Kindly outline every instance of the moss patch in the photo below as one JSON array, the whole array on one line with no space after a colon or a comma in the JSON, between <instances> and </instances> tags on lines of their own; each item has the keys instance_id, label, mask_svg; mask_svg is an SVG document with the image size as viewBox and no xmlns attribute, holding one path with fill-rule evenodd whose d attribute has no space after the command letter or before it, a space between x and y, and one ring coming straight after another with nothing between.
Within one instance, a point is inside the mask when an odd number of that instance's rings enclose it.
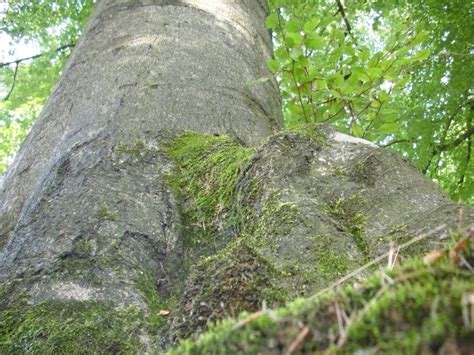
<instances>
[{"instance_id":1,"label":"moss patch","mask_svg":"<svg viewBox=\"0 0 474 355\"><path fill-rule=\"evenodd\" d=\"M353 238L359 250L365 255L367 259L371 256L371 252L369 245L364 236L366 221L367 223L367 218L362 211L362 207L367 203L360 194L355 194L346 199L342 198L335 199L326 204L323 209L327 215L333 217L336 221L338 229L348 232Z\"/></svg>"},{"instance_id":2,"label":"moss patch","mask_svg":"<svg viewBox=\"0 0 474 355\"><path fill-rule=\"evenodd\" d=\"M304 138L310 142L317 145L324 145L326 142L326 134L322 131L321 127L316 124L300 124L282 130L273 136L276 137L292 135L296 135Z\"/></svg>"},{"instance_id":3,"label":"moss patch","mask_svg":"<svg viewBox=\"0 0 474 355\"><path fill-rule=\"evenodd\" d=\"M240 238L216 255L203 259L195 268L189 280L184 294L181 301L180 311L174 322L175 338L185 338L205 330L209 321L215 321L236 316L243 310L256 311L262 307L262 301L270 305L282 304L285 299L285 292L281 289L273 286L277 272L267 260L244 242Z\"/></svg>"},{"instance_id":4,"label":"moss patch","mask_svg":"<svg viewBox=\"0 0 474 355\"><path fill-rule=\"evenodd\" d=\"M166 317L161 314L162 311L171 312L176 306L176 299L172 293L175 290L170 290L170 295L167 297L161 297L157 289L156 280L148 273L144 271L136 281L136 286L142 295L148 308L146 316L144 320L150 333L155 333L164 329L168 321Z\"/></svg>"},{"instance_id":5,"label":"moss patch","mask_svg":"<svg viewBox=\"0 0 474 355\"><path fill-rule=\"evenodd\" d=\"M188 243L193 244L198 244L204 241L212 242L216 235L223 227L223 221L230 210L234 188L238 177L248 164L253 153L252 149L245 148L240 144L227 136L215 135L206 135L189 132L177 137L163 146L162 150L175 161L175 171L167 176L168 185L174 189L181 200L185 222L186 234L189 238Z\"/></svg>"},{"instance_id":6,"label":"moss patch","mask_svg":"<svg viewBox=\"0 0 474 355\"><path fill-rule=\"evenodd\" d=\"M114 221L117 219L118 215L116 211L112 211L111 208L110 210L106 203L103 203L99 209L97 211L97 215L102 218L104 219L108 219L109 220Z\"/></svg>"},{"instance_id":7,"label":"moss patch","mask_svg":"<svg viewBox=\"0 0 474 355\"><path fill-rule=\"evenodd\" d=\"M473 294L472 272L461 265L456 265L446 256L433 265L425 266L422 258L412 259L394 269L376 273L362 283L327 292L309 299L299 299L276 311L263 311L251 315L243 314L239 320L225 321L213 327L196 340L184 340L178 348L170 350L168 354L218 353L225 351L229 353L284 353L291 349L300 353L368 353L372 354L427 353L436 353L449 346L457 349L457 353L470 353L474 348L474 321L469 317L472 305L462 301ZM472 245L470 251L464 255L467 260L473 261Z\"/></svg>"},{"instance_id":8,"label":"moss patch","mask_svg":"<svg viewBox=\"0 0 474 355\"><path fill-rule=\"evenodd\" d=\"M9 304L8 310L2 307L0 314L0 353L9 354L23 353L46 354L111 354L139 352L144 350L144 344L140 343L139 338L143 316L137 308L116 309L111 306L95 302L69 301L50 301L32 306L23 301L18 301L13 304Z\"/></svg>"},{"instance_id":9,"label":"moss patch","mask_svg":"<svg viewBox=\"0 0 474 355\"><path fill-rule=\"evenodd\" d=\"M334 249L333 244L334 244L332 238L326 235L318 235L314 237L314 248L316 252L317 258L316 264L317 268L316 272L312 272L313 277L322 277L326 284L333 282L352 270L356 269L359 265L356 260L352 260L349 256L345 255L341 256L339 249ZM320 285L322 289L324 285Z\"/></svg>"}]
</instances>

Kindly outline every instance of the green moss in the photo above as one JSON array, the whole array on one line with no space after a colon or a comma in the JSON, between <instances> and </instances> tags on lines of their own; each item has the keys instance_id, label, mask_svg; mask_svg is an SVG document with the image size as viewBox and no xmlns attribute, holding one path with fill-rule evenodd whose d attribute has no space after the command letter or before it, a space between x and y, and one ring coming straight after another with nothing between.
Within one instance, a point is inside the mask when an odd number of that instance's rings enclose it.
<instances>
[{"instance_id":1,"label":"green moss","mask_svg":"<svg viewBox=\"0 0 474 355\"><path fill-rule=\"evenodd\" d=\"M361 208L366 204L366 202L363 197L357 193L346 199L342 198L335 199L326 204L323 208L324 212L329 216L333 217L336 220L337 226L340 230L348 232L353 238L359 250L368 258L371 256L371 251L368 243L364 236L367 219Z\"/></svg>"},{"instance_id":2,"label":"green moss","mask_svg":"<svg viewBox=\"0 0 474 355\"><path fill-rule=\"evenodd\" d=\"M322 277L326 283L333 282L343 276L350 271L355 269L359 266L357 262L351 259L346 255L341 256L339 249L334 249L333 242L327 235L319 235L314 238L314 246L317 256L316 267L317 265L317 271L312 271L311 275L315 276Z\"/></svg>"},{"instance_id":3,"label":"green moss","mask_svg":"<svg viewBox=\"0 0 474 355\"><path fill-rule=\"evenodd\" d=\"M97 213L98 216L104 219L108 219L109 220L114 221L117 219L118 215L119 214L115 211L110 210L105 202L104 202L98 210Z\"/></svg>"},{"instance_id":4,"label":"green moss","mask_svg":"<svg viewBox=\"0 0 474 355\"><path fill-rule=\"evenodd\" d=\"M271 248L274 252L276 247L282 238L286 238L289 232L293 227L296 222L299 215L299 211L296 205L288 202L283 202L278 199L278 193L274 192L267 197L261 196L259 202L262 207L261 211L250 205L240 207L243 209L239 212L243 215L240 228L240 233L241 237L246 239L252 246L263 248Z\"/></svg>"},{"instance_id":5,"label":"green moss","mask_svg":"<svg viewBox=\"0 0 474 355\"><path fill-rule=\"evenodd\" d=\"M308 335L299 342L298 353L376 353L390 354L411 353L438 353L443 345L449 342L456 344L459 353L468 353L474 344L474 331L471 320L466 321L464 314L468 314L471 305L463 304L462 299L473 293L472 273L467 269L453 264L447 256L434 265L425 267L421 258L413 259L394 269L376 273L363 282L321 294L309 299L299 299L283 308L250 316L244 313L239 321L225 321L211 328L196 340L184 340L179 347L169 350L170 354L220 353L226 351L232 353L285 353L304 328L308 327ZM472 260L474 256L471 248L467 260Z\"/></svg>"},{"instance_id":6,"label":"green moss","mask_svg":"<svg viewBox=\"0 0 474 355\"><path fill-rule=\"evenodd\" d=\"M157 289L156 280L147 272L143 271L139 278L137 279L136 284L137 288L143 296L148 308L147 315L145 319L147 323L148 327L151 332L156 332L167 324L167 318L161 315L159 311L167 311L174 310L176 301L175 297L171 296L165 298L161 297Z\"/></svg>"},{"instance_id":7,"label":"green moss","mask_svg":"<svg viewBox=\"0 0 474 355\"><path fill-rule=\"evenodd\" d=\"M83 255L89 255L93 252L93 248L92 241L84 238L85 239L81 239L76 243L75 244L74 249L78 254Z\"/></svg>"},{"instance_id":8,"label":"green moss","mask_svg":"<svg viewBox=\"0 0 474 355\"><path fill-rule=\"evenodd\" d=\"M160 298L153 278L145 272L136 281L137 288L143 296L148 309L142 310L135 306L119 308L107 302L64 300L51 300L34 305L28 304L29 296L23 291L25 284L29 288L34 279L6 283L0 286L0 354L28 353L39 354L117 354L142 353L155 346L155 338L164 331L168 319L158 314L162 310L174 310L174 298ZM94 259L69 258L57 267L66 267L57 274L62 281L68 276L63 273L70 273L75 280L89 277L94 281L94 275L83 274L90 271ZM85 270L81 262L88 263L89 268Z\"/></svg>"},{"instance_id":9,"label":"green moss","mask_svg":"<svg viewBox=\"0 0 474 355\"><path fill-rule=\"evenodd\" d=\"M289 127L278 132L275 136L280 136L295 135L303 137L312 143L318 145L322 145L326 144L327 139L324 133L317 124L299 124L292 127Z\"/></svg>"},{"instance_id":10,"label":"green moss","mask_svg":"<svg viewBox=\"0 0 474 355\"><path fill-rule=\"evenodd\" d=\"M260 309L263 299L271 305L286 299L286 293L271 286L272 283L281 284L277 279L283 277L275 267L272 261L266 258L265 251L277 247L278 243L285 239L296 221L299 213L295 205L281 200L278 192L263 188L263 178L257 176L247 178L244 173L250 169L253 150L245 148L227 136L216 136L193 133L185 133L166 143L162 149L175 163L174 169L167 177L167 183L178 195L183 209L185 234L189 237L187 254L199 256L193 260L194 266L189 279L174 322L175 335L179 338L185 337L197 331L205 329L208 321L215 321L226 317L233 316L244 310L250 311Z\"/></svg>"},{"instance_id":11,"label":"green moss","mask_svg":"<svg viewBox=\"0 0 474 355\"><path fill-rule=\"evenodd\" d=\"M176 191L182 202L183 211L186 222L184 224L188 229L187 234L190 238L189 242L193 244L212 241L223 227L221 222L229 212L237 178L248 164L253 153L252 149L245 148L237 142L227 136L213 135L206 135L188 132L177 137L163 146L162 150L175 161L175 170L167 176L167 183Z\"/></svg>"},{"instance_id":12,"label":"green moss","mask_svg":"<svg viewBox=\"0 0 474 355\"><path fill-rule=\"evenodd\" d=\"M342 177L346 177L348 174L347 169L343 167L338 166L336 167L335 167L333 171L335 176Z\"/></svg>"},{"instance_id":13,"label":"green moss","mask_svg":"<svg viewBox=\"0 0 474 355\"><path fill-rule=\"evenodd\" d=\"M189 280L184 294L181 301L180 310L174 327L175 337L183 339L206 329L208 323L230 317L234 317L244 310L249 311L258 311L262 306L262 301L270 305L282 304L286 298L285 291L272 285L278 274L270 262L246 243L244 239L237 239L216 255L202 259L195 268Z\"/></svg>"},{"instance_id":14,"label":"green moss","mask_svg":"<svg viewBox=\"0 0 474 355\"><path fill-rule=\"evenodd\" d=\"M50 301L32 306L23 301L17 301L0 311L0 353L5 354L23 353L44 354L111 354L139 352L144 350L138 339L140 332L141 320L143 316L139 310L133 307L122 309L116 309L109 305L94 302L70 301Z\"/></svg>"}]
</instances>

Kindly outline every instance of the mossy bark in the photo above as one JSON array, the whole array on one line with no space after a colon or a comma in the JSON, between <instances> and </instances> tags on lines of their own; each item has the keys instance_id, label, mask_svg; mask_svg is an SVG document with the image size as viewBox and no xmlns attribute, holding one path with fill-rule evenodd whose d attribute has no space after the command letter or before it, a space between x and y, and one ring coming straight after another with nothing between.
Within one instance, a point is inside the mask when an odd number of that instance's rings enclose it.
<instances>
[{"instance_id":1,"label":"mossy bark","mask_svg":"<svg viewBox=\"0 0 474 355\"><path fill-rule=\"evenodd\" d=\"M398 257L416 256L450 241L447 237L459 224L457 209L436 187L400 158L369 144L352 141L326 126L307 126L304 132L285 131L268 138L258 149L247 148L228 136L165 132L144 138L131 145L118 145L110 154L110 159L96 165L93 171L95 176L105 175L111 185L121 186L122 179L147 178L154 184L136 187L143 203L145 188L152 197L165 191L170 208L177 213L173 220L158 219L146 221L135 215L134 203L120 204L120 197L108 193L106 202L96 205L87 235L79 234L66 251L35 268L20 268L2 287L4 300L2 346L7 351L21 347L36 349L77 349L86 342L96 349L94 332L103 318L109 319L112 325L96 335L101 339L122 337L120 328L132 336L114 346L115 350L144 352L168 347L171 342L195 336L207 328L209 322L237 316L241 312L280 307L297 296L309 296L392 247L394 243L404 243L425 230L435 230L430 236L398 251ZM360 165L374 157L390 164L392 178L379 175L376 168L363 170ZM79 335L76 340L62 337L57 324L71 321L71 329ZM168 240L153 239L153 228L165 229ZM461 276L456 292L466 293L469 282ZM57 199L62 197L55 192L64 181L53 180L50 190ZM78 168L69 164L66 169L58 167L58 171L68 171L68 180ZM34 318L45 318L54 308L57 312L41 325ZM90 196L77 199L77 208L86 206ZM146 211L145 215L167 216L159 209ZM472 218L472 210L466 207L463 211L464 220ZM327 335L317 347L329 345L331 337ZM357 274L362 280L372 269ZM439 227L441 217L450 222ZM43 208L50 212L54 207L47 204ZM199 341L182 346L193 348ZM37 332L51 335L37 338ZM78 326L89 315L91 319ZM109 348L96 348L105 353ZM41 222L41 213L35 220Z\"/></svg>"},{"instance_id":2,"label":"mossy bark","mask_svg":"<svg viewBox=\"0 0 474 355\"><path fill-rule=\"evenodd\" d=\"M231 302L232 296L208 290L226 290L228 281L239 268L229 255L247 255L251 249L252 260L268 266L259 271L258 276L250 272L245 281L235 281L236 291L242 286L247 295L239 294L240 298L252 297L269 307L276 307L297 296L311 295L353 270L395 247L403 246L397 258L419 255L450 241L449 235L459 227L458 209L438 188L402 159L367 142L354 141L325 126L307 126L304 132L285 131L271 137L249 157L249 150L231 143L224 137L202 137L200 142L207 142L198 148L194 141L196 136L185 134L165 148L178 159L176 173L170 175L169 182L187 199L183 200L184 216L199 217L202 223L193 223L192 219L184 224L193 226L190 232L193 240L207 241L198 247L190 243L188 255L197 254L198 268L192 271L185 287L186 297L181 300L174 326L178 328L176 336L202 331L204 322L227 317L239 310L251 310L255 305L237 308L239 301ZM434 230L429 237L405 248L404 243L429 230ZM249 283L255 284L263 280L259 290L271 290L264 296L243 286ZM377 156L382 167L362 169L364 162L371 161ZM239 174L232 175L233 183L218 177L230 175L225 169L230 166ZM464 224L474 216L472 209L464 207ZM175 149L192 146L190 155L176 154ZM223 165L213 164L214 170L206 168L209 161L214 161L218 156ZM370 273L375 267L357 275L362 278ZM225 207L217 208L218 201L226 201ZM378 173L389 168L392 175ZM199 262L208 255L213 255L205 262ZM385 258L380 265L387 263Z\"/></svg>"}]
</instances>

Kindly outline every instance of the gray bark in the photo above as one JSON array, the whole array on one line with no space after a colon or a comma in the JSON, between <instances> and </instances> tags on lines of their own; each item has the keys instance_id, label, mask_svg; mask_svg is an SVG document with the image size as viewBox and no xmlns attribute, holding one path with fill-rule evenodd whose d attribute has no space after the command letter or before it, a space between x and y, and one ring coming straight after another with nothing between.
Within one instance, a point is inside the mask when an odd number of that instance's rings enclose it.
<instances>
[{"instance_id":1,"label":"gray bark","mask_svg":"<svg viewBox=\"0 0 474 355\"><path fill-rule=\"evenodd\" d=\"M37 260L51 260L51 256L63 253L81 232L81 224L92 217L102 203L116 204L106 195L118 188L121 201L134 200L137 193L134 187L123 185L112 187L106 179L93 176L92 170L109 160L112 148L118 144L132 144L137 140L160 130L192 130L211 133L226 133L250 145L254 145L281 125L277 86L273 80L255 83L259 79L269 75L265 62L271 55L271 39L263 24L267 6L265 1L104 1L99 3L91 21L42 113L5 178L1 193L1 246L5 243L16 225L15 236L4 252L1 275L5 275L14 259L30 260L27 265L43 265ZM54 218L52 211L36 217L38 223L46 223L43 229L34 226L31 219L48 200L63 216L53 236L46 226L53 224L47 218ZM71 216L71 203L81 201L83 207L80 218ZM72 181L58 182L77 173L82 175L69 186ZM64 206L50 200L53 193L61 196ZM135 180L135 185L145 187L146 183ZM154 196L157 201L164 199Z\"/></svg>"}]
</instances>

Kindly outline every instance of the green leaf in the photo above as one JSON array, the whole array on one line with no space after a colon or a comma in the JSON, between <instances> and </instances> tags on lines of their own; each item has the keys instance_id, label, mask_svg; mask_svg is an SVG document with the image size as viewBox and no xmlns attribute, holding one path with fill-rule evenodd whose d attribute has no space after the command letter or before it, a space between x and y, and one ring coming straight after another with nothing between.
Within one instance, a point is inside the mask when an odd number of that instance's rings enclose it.
<instances>
[{"instance_id":1,"label":"green leaf","mask_svg":"<svg viewBox=\"0 0 474 355\"><path fill-rule=\"evenodd\" d=\"M362 62L365 62L370 56L370 50L366 48L367 49L365 49L360 53L358 57L359 57Z\"/></svg>"},{"instance_id":2,"label":"green leaf","mask_svg":"<svg viewBox=\"0 0 474 355\"><path fill-rule=\"evenodd\" d=\"M313 32L316 28L320 21L318 18L312 18L312 19L305 23L305 24L303 28L305 33L309 33Z\"/></svg>"},{"instance_id":3,"label":"green leaf","mask_svg":"<svg viewBox=\"0 0 474 355\"><path fill-rule=\"evenodd\" d=\"M424 49L415 54L412 58L413 61L421 61L425 60L430 56L431 52L431 50L429 49Z\"/></svg>"},{"instance_id":4,"label":"green leaf","mask_svg":"<svg viewBox=\"0 0 474 355\"><path fill-rule=\"evenodd\" d=\"M274 13L272 13L272 14L268 16L265 22L266 28L271 29L276 29L278 26L278 22L279 22L278 18L278 14Z\"/></svg>"},{"instance_id":5,"label":"green leaf","mask_svg":"<svg viewBox=\"0 0 474 355\"><path fill-rule=\"evenodd\" d=\"M300 27L298 22L294 20L291 20L287 22L285 27L287 32L298 32L300 31Z\"/></svg>"},{"instance_id":6,"label":"green leaf","mask_svg":"<svg viewBox=\"0 0 474 355\"><path fill-rule=\"evenodd\" d=\"M357 137L361 137L363 133L361 127L354 123L351 127L352 133L353 136Z\"/></svg>"},{"instance_id":7,"label":"green leaf","mask_svg":"<svg viewBox=\"0 0 474 355\"><path fill-rule=\"evenodd\" d=\"M335 97L338 98L342 98L341 94L337 91L333 89L329 89L330 93Z\"/></svg>"},{"instance_id":8,"label":"green leaf","mask_svg":"<svg viewBox=\"0 0 474 355\"><path fill-rule=\"evenodd\" d=\"M316 84L317 88L321 90L327 88L327 81L325 80L316 80Z\"/></svg>"},{"instance_id":9,"label":"green leaf","mask_svg":"<svg viewBox=\"0 0 474 355\"><path fill-rule=\"evenodd\" d=\"M368 67L371 68L377 65L378 62L381 57L382 57L383 53L384 52L378 52L369 60L368 65Z\"/></svg>"},{"instance_id":10,"label":"green leaf","mask_svg":"<svg viewBox=\"0 0 474 355\"><path fill-rule=\"evenodd\" d=\"M385 123L378 127L377 131L381 133L396 133L401 129L401 125L399 123L395 123Z\"/></svg>"},{"instance_id":11,"label":"green leaf","mask_svg":"<svg viewBox=\"0 0 474 355\"><path fill-rule=\"evenodd\" d=\"M304 38L300 33L293 32L295 33L288 33L286 37L287 44L289 41L290 38L292 42L292 43L291 47L300 45L303 41L303 37Z\"/></svg>"},{"instance_id":12,"label":"green leaf","mask_svg":"<svg viewBox=\"0 0 474 355\"><path fill-rule=\"evenodd\" d=\"M334 87L339 87L343 85L344 83L344 78L342 74L338 73L331 75L329 78Z\"/></svg>"},{"instance_id":13,"label":"green leaf","mask_svg":"<svg viewBox=\"0 0 474 355\"><path fill-rule=\"evenodd\" d=\"M274 59L267 61L267 63L268 67L271 71L275 73L276 72L280 69L280 62Z\"/></svg>"},{"instance_id":14,"label":"green leaf","mask_svg":"<svg viewBox=\"0 0 474 355\"><path fill-rule=\"evenodd\" d=\"M380 77L382 74L382 69L375 67L373 67L369 69L368 68L367 73L372 80L373 80Z\"/></svg>"},{"instance_id":15,"label":"green leaf","mask_svg":"<svg viewBox=\"0 0 474 355\"><path fill-rule=\"evenodd\" d=\"M312 34L312 35L306 38L304 42L307 47L311 49L320 49L324 47L325 43L324 39L320 36L315 34Z\"/></svg>"},{"instance_id":16,"label":"green leaf","mask_svg":"<svg viewBox=\"0 0 474 355\"><path fill-rule=\"evenodd\" d=\"M423 42L428 38L430 33L427 31L423 31L419 33L415 36L415 37L411 42L410 44L414 46L415 45L419 44Z\"/></svg>"}]
</instances>

